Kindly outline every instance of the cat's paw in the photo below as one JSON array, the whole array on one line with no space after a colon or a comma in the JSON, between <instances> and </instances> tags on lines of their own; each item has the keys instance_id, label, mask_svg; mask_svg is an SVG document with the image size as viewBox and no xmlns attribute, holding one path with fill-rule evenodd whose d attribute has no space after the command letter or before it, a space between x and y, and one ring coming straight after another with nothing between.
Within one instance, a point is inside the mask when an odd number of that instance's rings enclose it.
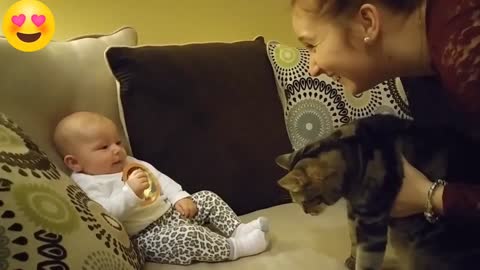
<instances>
[{"instance_id":1,"label":"cat's paw","mask_svg":"<svg viewBox=\"0 0 480 270\"><path fill-rule=\"evenodd\" d=\"M355 258L352 256L351 256L346 259L344 264L347 269L351 270L355 270L355 266L356 262Z\"/></svg>"}]
</instances>

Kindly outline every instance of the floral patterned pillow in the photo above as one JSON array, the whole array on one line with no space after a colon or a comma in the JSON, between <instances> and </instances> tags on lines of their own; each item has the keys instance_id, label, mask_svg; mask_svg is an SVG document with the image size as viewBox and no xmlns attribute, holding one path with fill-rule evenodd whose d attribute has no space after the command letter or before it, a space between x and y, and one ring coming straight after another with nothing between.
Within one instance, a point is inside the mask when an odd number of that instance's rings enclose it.
<instances>
[{"instance_id":1,"label":"floral patterned pillow","mask_svg":"<svg viewBox=\"0 0 480 270\"><path fill-rule=\"evenodd\" d=\"M0 270L9 269L71 269L100 270L113 269L117 270L140 269L143 264L121 223L106 212L100 205L89 199L83 191L67 176L56 167L28 136L23 133L22 129L0 112Z\"/></svg>"},{"instance_id":2,"label":"floral patterned pillow","mask_svg":"<svg viewBox=\"0 0 480 270\"><path fill-rule=\"evenodd\" d=\"M377 113L390 113L402 118L411 118L408 102L402 83L399 78L386 81L363 93L355 96L343 90L342 86L331 78L323 74L317 77L310 76L308 72L309 54L307 50L284 45L276 41L269 41L267 45L267 53L274 72L279 96L283 106L288 135L295 150L330 133L334 129L357 118L367 117Z\"/></svg>"}]
</instances>

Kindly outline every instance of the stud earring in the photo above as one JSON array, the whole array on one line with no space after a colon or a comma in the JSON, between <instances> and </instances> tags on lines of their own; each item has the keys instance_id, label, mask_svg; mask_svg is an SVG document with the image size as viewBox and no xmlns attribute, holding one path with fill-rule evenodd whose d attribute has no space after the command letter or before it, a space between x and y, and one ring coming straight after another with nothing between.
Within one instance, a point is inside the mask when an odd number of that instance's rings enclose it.
<instances>
[{"instance_id":1,"label":"stud earring","mask_svg":"<svg viewBox=\"0 0 480 270\"><path fill-rule=\"evenodd\" d=\"M365 43L369 43L371 39L370 38L369 36L365 36L363 40Z\"/></svg>"}]
</instances>

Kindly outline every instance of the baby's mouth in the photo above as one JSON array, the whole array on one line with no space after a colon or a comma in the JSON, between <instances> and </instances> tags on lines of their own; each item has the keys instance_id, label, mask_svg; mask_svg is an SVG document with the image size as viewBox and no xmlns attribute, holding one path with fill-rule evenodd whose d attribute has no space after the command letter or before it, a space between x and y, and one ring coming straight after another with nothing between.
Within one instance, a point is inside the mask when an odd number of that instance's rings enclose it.
<instances>
[{"instance_id":1,"label":"baby's mouth","mask_svg":"<svg viewBox=\"0 0 480 270\"><path fill-rule=\"evenodd\" d=\"M27 43L31 43L37 41L41 36L41 32L39 32L31 34L24 34L26 33L17 32L17 37L22 41Z\"/></svg>"}]
</instances>

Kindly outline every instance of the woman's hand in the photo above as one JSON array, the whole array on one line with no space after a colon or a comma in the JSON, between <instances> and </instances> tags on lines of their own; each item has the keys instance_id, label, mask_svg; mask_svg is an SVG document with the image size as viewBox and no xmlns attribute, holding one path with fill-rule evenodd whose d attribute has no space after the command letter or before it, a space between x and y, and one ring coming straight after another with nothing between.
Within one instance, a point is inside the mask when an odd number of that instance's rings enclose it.
<instances>
[{"instance_id":1,"label":"woman's hand","mask_svg":"<svg viewBox=\"0 0 480 270\"><path fill-rule=\"evenodd\" d=\"M432 182L425 177L422 173L415 168L402 156L402 160L404 172L404 177L402 186L399 193L396 198L391 213L391 217L404 217L419 213L423 213L426 209L426 203L428 191L432 183ZM434 192L432 201L433 203L434 211L440 215L443 211L442 197L443 195L443 186L439 186Z\"/></svg>"}]
</instances>

